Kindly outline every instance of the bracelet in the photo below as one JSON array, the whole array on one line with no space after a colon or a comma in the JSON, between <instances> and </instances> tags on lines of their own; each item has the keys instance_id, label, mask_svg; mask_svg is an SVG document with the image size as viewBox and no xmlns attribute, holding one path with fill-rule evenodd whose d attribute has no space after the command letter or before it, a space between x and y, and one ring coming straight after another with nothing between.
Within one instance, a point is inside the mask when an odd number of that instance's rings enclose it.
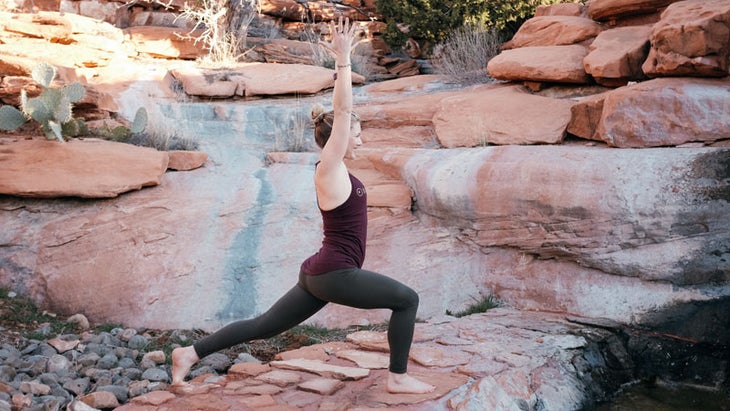
<instances>
[{"instance_id":1,"label":"bracelet","mask_svg":"<svg viewBox=\"0 0 730 411\"><path fill-rule=\"evenodd\" d=\"M337 69L342 68L346 68L351 67L351 64L348 64L344 65L336 65L336 67ZM333 80L335 80L336 81L338 77L337 75L337 71L335 71L335 73L333 75Z\"/></svg>"}]
</instances>

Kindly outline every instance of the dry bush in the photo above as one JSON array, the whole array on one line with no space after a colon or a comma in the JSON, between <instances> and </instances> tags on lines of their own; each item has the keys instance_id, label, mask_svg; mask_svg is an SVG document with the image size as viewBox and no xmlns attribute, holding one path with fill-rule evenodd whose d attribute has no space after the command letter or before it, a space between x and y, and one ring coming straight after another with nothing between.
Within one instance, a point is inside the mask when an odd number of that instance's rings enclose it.
<instances>
[{"instance_id":1,"label":"dry bush","mask_svg":"<svg viewBox=\"0 0 730 411\"><path fill-rule=\"evenodd\" d=\"M275 151L294 152L309 152L311 148L307 137L312 133L310 129L311 120L308 115L300 112L296 112L289 117L284 121L280 121L274 122L275 126L274 129Z\"/></svg>"},{"instance_id":2,"label":"dry bush","mask_svg":"<svg viewBox=\"0 0 730 411\"><path fill-rule=\"evenodd\" d=\"M436 71L455 83L472 84L488 82L492 80L486 68L489 60L500 52L500 47L504 40L499 31L481 24L474 24L464 26L451 33L443 42L438 44L434 49L432 60L432 65Z\"/></svg>"},{"instance_id":3,"label":"dry bush","mask_svg":"<svg viewBox=\"0 0 730 411\"><path fill-rule=\"evenodd\" d=\"M196 42L202 42L208 51L208 55L200 59L201 65L213 67L229 66L239 61L241 57L245 54L247 30L257 13L258 0L239 0L235 10L229 10L226 6L226 0L199 0L192 5L186 3L178 18L184 18L196 22L196 27L204 28L202 34L194 38ZM235 16L233 24L229 17L231 13Z\"/></svg>"}]
</instances>

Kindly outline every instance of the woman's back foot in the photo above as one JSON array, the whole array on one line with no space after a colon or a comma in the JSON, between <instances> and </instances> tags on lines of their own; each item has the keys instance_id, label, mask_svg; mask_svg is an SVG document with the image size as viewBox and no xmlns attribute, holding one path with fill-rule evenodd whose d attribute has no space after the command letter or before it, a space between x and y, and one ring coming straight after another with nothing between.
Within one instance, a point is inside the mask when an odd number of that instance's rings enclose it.
<instances>
[{"instance_id":1,"label":"woman's back foot","mask_svg":"<svg viewBox=\"0 0 730 411\"><path fill-rule=\"evenodd\" d=\"M387 386L387 390L389 393L420 394L433 392L435 390L435 386L421 381L406 374L398 374L390 372L388 377Z\"/></svg>"},{"instance_id":2,"label":"woman's back foot","mask_svg":"<svg viewBox=\"0 0 730 411\"><path fill-rule=\"evenodd\" d=\"M183 385L185 379L191 368L199 359L197 354L192 346L180 347L174 349L172 353L172 385Z\"/></svg>"}]
</instances>

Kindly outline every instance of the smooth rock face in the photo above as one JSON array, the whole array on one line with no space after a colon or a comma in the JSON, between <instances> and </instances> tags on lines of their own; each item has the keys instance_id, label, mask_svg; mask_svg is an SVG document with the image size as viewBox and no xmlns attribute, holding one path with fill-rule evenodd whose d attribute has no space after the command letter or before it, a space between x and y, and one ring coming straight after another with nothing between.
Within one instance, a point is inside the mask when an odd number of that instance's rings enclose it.
<instances>
[{"instance_id":1,"label":"smooth rock face","mask_svg":"<svg viewBox=\"0 0 730 411\"><path fill-rule=\"evenodd\" d=\"M602 148L553 146L544 148L495 147L463 152L415 155L406 166L405 173L419 201L419 210L442 221L446 226L457 227L463 241L485 247L510 247L539 258L569 261L610 274L671 283L679 286L703 283L719 278L724 282L730 280L726 257L730 243L726 237L729 225L722 216L728 212L726 183L720 183L726 174L730 151L721 149L686 149L670 151L660 149L614 150ZM641 261L641 270L636 270L636 261Z\"/></svg>"}]
</instances>

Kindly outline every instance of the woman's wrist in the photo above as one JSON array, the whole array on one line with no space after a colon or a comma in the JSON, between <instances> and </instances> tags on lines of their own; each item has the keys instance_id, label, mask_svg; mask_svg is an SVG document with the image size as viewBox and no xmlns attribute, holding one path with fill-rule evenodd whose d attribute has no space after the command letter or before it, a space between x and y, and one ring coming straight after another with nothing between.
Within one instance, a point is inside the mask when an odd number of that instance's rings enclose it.
<instances>
[{"instance_id":1,"label":"woman's wrist","mask_svg":"<svg viewBox=\"0 0 730 411\"><path fill-rule=\"evenodd\" d=\"M340 69L345 68L351 68L351 63L346 63L348 64L336 64L336 68Z\"/></svg>"}]
</instances>

